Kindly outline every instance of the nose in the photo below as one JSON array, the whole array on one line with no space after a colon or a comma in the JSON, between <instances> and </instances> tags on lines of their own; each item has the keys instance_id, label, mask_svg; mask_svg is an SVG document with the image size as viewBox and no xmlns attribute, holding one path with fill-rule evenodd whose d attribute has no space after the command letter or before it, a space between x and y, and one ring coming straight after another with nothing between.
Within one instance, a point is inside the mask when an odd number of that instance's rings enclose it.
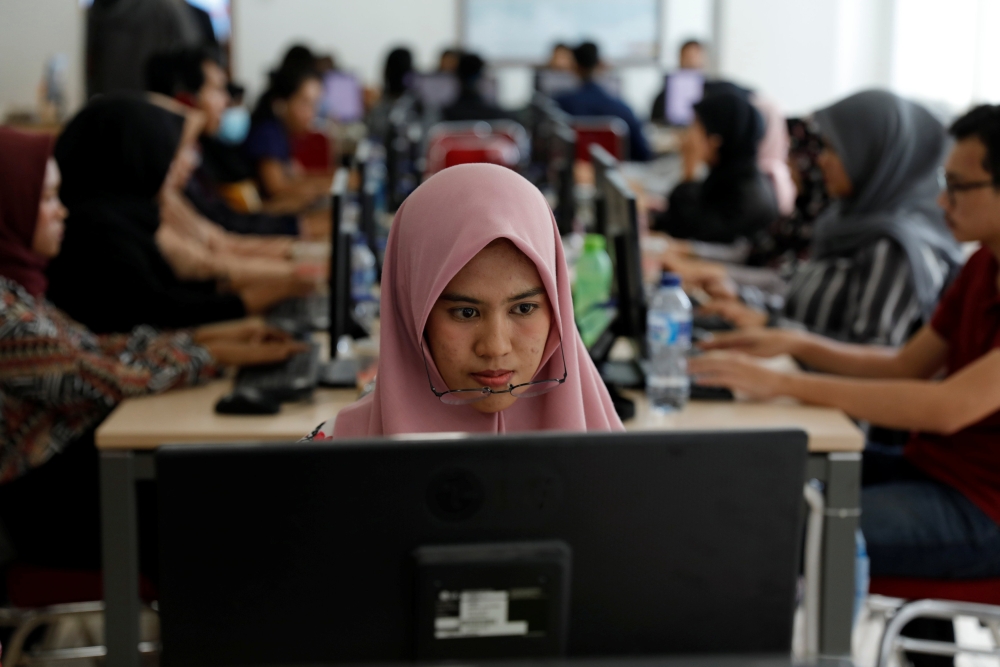
<instances>
[{"instance_id":1,"label":"nose","mask_svg":"<svg viewBox=\"0 0 1000 667\"><path fill-rule=\"evenodd\" d=\"M506 322L501 318L491 318L486 320L480 325L478 335L474 347L474 351L477 356L487 359L499 359L512 352L511 336Z\"/></svg>"},{"instance_id":2,"label":"nose","mask_svg":"<svg viewBox=\"0 0 1000 667\"><path fill-rule=\"evenodd\" d=\"M943 210L947 212L950 207L950 198L946 190L942 189L937 198L937 205Z\"/></svg>"}]
</instances>

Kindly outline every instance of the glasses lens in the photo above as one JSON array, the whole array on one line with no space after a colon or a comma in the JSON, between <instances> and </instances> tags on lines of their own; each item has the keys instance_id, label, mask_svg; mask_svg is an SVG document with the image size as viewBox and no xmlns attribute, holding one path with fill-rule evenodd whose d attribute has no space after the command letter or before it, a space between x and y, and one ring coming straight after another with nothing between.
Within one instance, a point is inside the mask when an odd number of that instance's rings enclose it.
<instances>
[{"instance_id":1,"label":"glasses lens","mask_svg":"<svg viewBox=\"0 0 1000 667\"><path fill-rule=\"evenodd\" d=\"M517 387L510 392L512 396L519 398L527 398L541 395L553 390L561 384L559 380L548 380Z\"/></svg>"},{"instance_id":2,"label":"glasses lens","mask_svg":"<svg viewBox=\"0 0 1000 667\"><path fill-rule=\"evenodd\" d=\"M450 405L464 405L476 402L484 399L489 396L489 392L485 390L460 390L458 391L446 393L440 397L441 402Z\"/></svg>"}]
</instances>

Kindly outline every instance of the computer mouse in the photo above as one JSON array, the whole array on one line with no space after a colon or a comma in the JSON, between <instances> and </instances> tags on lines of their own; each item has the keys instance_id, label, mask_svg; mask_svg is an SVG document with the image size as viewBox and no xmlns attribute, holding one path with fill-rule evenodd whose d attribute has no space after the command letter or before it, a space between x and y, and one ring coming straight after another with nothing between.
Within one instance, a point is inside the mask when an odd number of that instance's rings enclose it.
<instances>
[{"instance_id":1,"label":"computer mouse","mask_svg":"<svg viewBox=\"0 0 1000 667\"><path fill-rule=\"evenodd\" d=\"M251 387L238 387L228 394L224 396L216 403L215 411L220 414L245 415L266 415L277 414L280 410L280 402L268 396L259 390Z\"/></svg>"}]
</instances>

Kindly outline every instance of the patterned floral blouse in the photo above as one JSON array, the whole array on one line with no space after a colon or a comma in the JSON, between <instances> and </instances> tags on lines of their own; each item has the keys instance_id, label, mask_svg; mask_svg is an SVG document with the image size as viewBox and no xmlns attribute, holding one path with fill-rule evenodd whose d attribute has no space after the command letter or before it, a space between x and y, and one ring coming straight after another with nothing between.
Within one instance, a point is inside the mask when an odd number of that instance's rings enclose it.
<instances>
[{"instance_id":1,"label":"patterned floral blouse","mask_svg":"<svg viewBox=\"0 0 1000 667\"><path fill-rule=\"evenodd\" d=\"M139 326L129 334L95 335L43 299L35 299L18 284L0 276L0 484L14 480L42 464L101 421L125 398L161 392L173 388L192 385L216 375L215 363L207 350L193 343L189 333L162 334L147 326Z\"/></svg>"}]
</instances>

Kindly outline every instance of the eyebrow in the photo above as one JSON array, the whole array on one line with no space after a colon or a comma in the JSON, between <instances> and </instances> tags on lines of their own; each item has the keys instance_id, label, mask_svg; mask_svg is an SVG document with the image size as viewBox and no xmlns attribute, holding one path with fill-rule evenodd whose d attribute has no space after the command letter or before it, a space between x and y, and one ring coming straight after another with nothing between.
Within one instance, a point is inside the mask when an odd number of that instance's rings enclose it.
<instances>
[{"instance_id":1,"label":"eyebrow","mask_svg":"<svg viewBox=\"0 0 1000 667\"><path fill-rule=\"evenodd\" d=\"M456 293L444 293L438 298L442 301L468 303L475 305L482 305L482 301L473 297L468 296ZM535 287L507 299L507 303L515 302L545 293L544 287Z\"/></svg>"}]
</instances>

